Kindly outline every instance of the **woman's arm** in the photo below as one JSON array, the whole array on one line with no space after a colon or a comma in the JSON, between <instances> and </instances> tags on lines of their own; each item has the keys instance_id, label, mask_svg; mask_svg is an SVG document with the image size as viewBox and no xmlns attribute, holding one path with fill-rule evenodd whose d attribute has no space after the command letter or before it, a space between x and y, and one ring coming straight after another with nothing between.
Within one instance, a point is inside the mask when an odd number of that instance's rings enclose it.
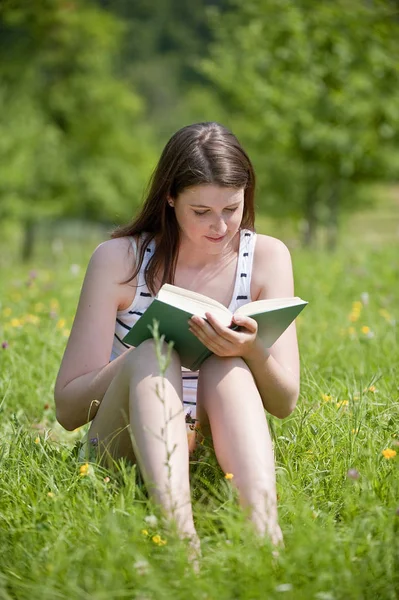
<instances>
[{"instance_id":1,"label":"woman's arm","mask_svg":"<svg viewBox=\"0 0 399 600\"><path fill-rule=\"evenodd\" d=\"M292 372L282 366L269 350L264 348L257 340L251 355L243 357L245 361L252 373L263 402L264 408L272 415L282 419L288 416L295 409L299 394L299 378L296 378Z\"/></svg>"},{"instance_id":2,"label":"woman's arm","mask_svg":"<svg viewBox=\"0 0 399 600\"><path fill-rule=\"evenodd\" d=\"M79 376L75 378L62 388L58 387L55 392L56 412L58 422L66 429L71 431L91 421L95 416L99 406L110 384L126 357L134 348L131 348L105 366L99 368Z\"/></svg>"},{"instance_id":3,"label":"woman's arm","mask_svg":"<svg viewBox=\"0 0 399 600\"><path fill-rule=\"evenodd\" d=\"M220 357L238 356L245 360L253 375L260 393L265 409L275 416L283 418L289 415L295 407L299 393L299 357L295 323L292 323L270 349L264 348L260 339L256 337L257 325L256 320L241 315L233 316L234 322L243 329L235 331L220 324L211 313L206 313L207 320L194 316L189 320L191 331L213 352ZM291 259L288 248L279 240L265 236L259 236L256 246L252 276L255 281L255 287L260 291L256 300L271 298L289 297L294 295L294 289Z\"/></svg>"},{"instance_id":4,"label":"woman's arm","mask_svg":"<svg viewBox=\"0 0 399 600\"><path fill-rule=\"evenodd\" d=\"M295 408L299 394L300 382L300 364L295 322L293 322L269 350L264 348L259 338L243 358L252 372L261 396L265 409L276 417L283 418L289 415ZM270 298L289 297L294 296L294 281L291 257L288 249L282 241L264 236L258 236L254 261L253 275L260 284L261 290L257 300Z\"/></svg>"},{"instance_id":5,"label":"woman's arm","mask_svg":"<svg viewBox=\"0 0 399 600\"><path fill-rule=\"evenodd\" d=\"M126 278L128 271L128 240L122 238L105 242L96 248L90 260L83 284L74 321L56 381L54 393L57 419L63 427L69 430L75 429L93 419L100 403L107 389L129 350L109 364L115 328L116 313L121 300L121 288L119 282Z\"/></svg>"}]
</instances>

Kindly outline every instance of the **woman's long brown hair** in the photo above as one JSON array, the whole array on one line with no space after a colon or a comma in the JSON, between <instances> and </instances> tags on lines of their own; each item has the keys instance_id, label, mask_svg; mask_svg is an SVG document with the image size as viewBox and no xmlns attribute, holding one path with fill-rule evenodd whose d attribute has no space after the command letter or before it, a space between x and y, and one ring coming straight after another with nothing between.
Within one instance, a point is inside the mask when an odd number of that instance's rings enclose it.
<instances>
[{"instance_id":1,"label":"woman's long brown hair","mask_svg":"<svg viewBox=\"0 0 399 600\"><path fill-rule=\"evenodd\" d=\"M174 210L169 205L167 201L168 196L174 199L186 188L203 184L213 184L225 187L244 188L244 207L241 227L254 230L254 202L255 180L254 170L249 158L234 135L226 128L215 122L205 122L186 126L175 133L167 143L149 183L149 190L141 212L130 223L116 228L111 234L111 238L118 238L128 236L138 236L144 232L148 233L140 246L136 265L130 278L122 284L129 283L138 275L149 243L156 237L157 241L156 249L147 266L145 274L146 283L152 294L156 294L155 281L157 273L162 273L161 284L173 283L179 247L179 229Z\"/></svg>"}]
</instances>

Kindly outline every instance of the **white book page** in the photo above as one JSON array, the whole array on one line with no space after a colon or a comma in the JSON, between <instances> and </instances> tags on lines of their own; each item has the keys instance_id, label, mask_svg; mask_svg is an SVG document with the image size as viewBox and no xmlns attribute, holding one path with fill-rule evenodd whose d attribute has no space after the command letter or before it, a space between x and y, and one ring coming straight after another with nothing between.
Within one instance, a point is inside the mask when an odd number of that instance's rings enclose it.
<instances>
[{"instance_id":1,"label":"white book page","mask_svg":"<svg viewBox=\"0 0 399 600\"><path fill-rule=\"evenodd\" d=\"M227 308L217 301L204 295L182 288L168 284L164 284L159 291L157 296L160 301L175 307L200 316L205 318L205 312L210 312L222 323L230 326L232 314Z\"/></svg>"},{"instance_id":2,"label":"white book page","mask_svg":"<svg viewBox=\"0 0 399 600\"><path fill-rule=\"evenodd\" d=\"M266 299L253 302L244 305L240 307L236 310L236 314L240 314L247 315L273 311L273 310L280 309L287 307L305 304L305 301L298 297L290 297L288 298L284 298Z\"/></svg>"}]
</instances>

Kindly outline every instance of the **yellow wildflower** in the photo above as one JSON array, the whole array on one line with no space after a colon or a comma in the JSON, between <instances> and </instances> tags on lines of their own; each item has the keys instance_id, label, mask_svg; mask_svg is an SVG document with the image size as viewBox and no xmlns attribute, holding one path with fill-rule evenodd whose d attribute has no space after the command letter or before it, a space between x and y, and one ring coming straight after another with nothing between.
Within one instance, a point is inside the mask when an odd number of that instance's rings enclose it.
<instances>
[{"instance_id":1,"label":"yellow wildflower","mask_svg":"<svg viewBox=\"0 0 399 600\"><path fill-rule=\"evenodd\" d=\"M83 464L85 465L80 466L80 467L79 471L81 476L86 476L88 474L89 468L89 464L87 463Z\"/></svg>"},{"instance_id":2,"label":"yellow wildflower","mask_svg":"<svg viewBox=\"0 0 399 600\"><path fill-rule=\"evenodd\" d=\"M36 315L31 314L27 314L25 317L25 321L26 323L37 324L40 322L40 318Z\"/></svg>"},{"instance_id":3,"label":"yellow wildflower","mask_svg":"<svg viewBox=\"0 0 399 600\"><path fill-rule=\"evenodd\" d=\"M9 317L12 313L12 309L9 307L7 307L3 309L3 316L5 317Z\"/></svg>"},{"instance_id":4,"label":"yellow wildflower","mask_svg":"<svg viewBox=\"0 0 399 600\"><path fill-rule=\"evenodd\" d=\"M59 302L56 298L52 298L50 301L50 309L54 311L58 310L60 305L59 306Z\"/></svg>"},{"instance_id":5,"label":"yellow wildflower","mask_svg":"<svg viewBox=\"0 0 399 600\"><path fill-rule=\"evenodd\" d=\"M234 475L231 473L226 473L225 475L225 479L229 480L233 479Z\"/></svg>"},{"instance_id":6,"label":"yellow wildflower","mask_svg":"<svg viewBox=\"0 0 399 600\"><path fill-rule=\"evenodd\" d=\"M332 400L332 396L327 394L322 394L322 398L324 402L327 402Z\"/></svg>"},{"instance_id":7,"label":"yellow wildflower","mask_svg":"<svg viewBox=\"0 0 399 600\"><path fill-rule=\"evenodd\" d=\"M385 309L380 309L379 312L380 315L388 321L392 320L391 319L391 316L389 312Z\"/></svg>"},{"instance_id":8,"label":"yellow wildflower","mask_svg":"<svg viewBox=\"0 0 399 600\"><path fill-rule=\"evenodd\" d=\"M359 432L359 428L356 428L352 429L352 434L357 434Z\"/></svg>"},{"instance_id":9,"label":"yellow wildflower","mask_svg":"<svg viewBox=\"0 0 399 600\"><path fill-rule=\"evenodd\" d=\"M36 445L37 444L40 443L40 438L38 437L36 437L34 441Z\"/></svg>"},{"instance_id":10,"label":"yellow wildflower","mask_svg":"<svg viewBox=\"0 0 399 600\"><path fill-rule=\"evenodd\" d=\"M47 496L53 498L54 497L54 493L53 492L49 492L48 491Z\"/></svg>"},{"instance_id":11,"label":"yellow wildflower","mask_svg":"<svg viewBox=\"0 0 399 600\"><path fill-rule=\"evenodd\" d=\"M368 334L370 331L370 327L366 326L362 326L361 330L363 334Z\"/></svg>"},{"instance_id":12,"label":"yellow wildflower","mask_svg":"<svg viewBox=\"0 0 399 600\"><path fill-rule=\"evenodd\" d=\"M395 450L389 448L382 450L382 454L386 459L390 459L395 457L397 453Z\"/></svg>"},{"instance_id":13,"label":"yellow wildflower","mask_svg":"<svg viewBox=\"0 0 399 600\"><path fill-rule=\"evenodd\" d=\"M142 531L141 529L141 534L145 536L148 536L149 535L148 530L144 529Z\"/></svg>"},{"instance_id":14,"label":"yellow wildflower","mask_svg":"<svg viewBox=\"0 0 399 600\"><path fill-rule=\"evenodd\" d=\"M365 393L369 391L370 392L375 393L377 390L375 386L373 385L369 386L371 387L365 388L364 387L363 393Z\"/></svg>"},{"instance_id":15,"label":"yellow wildflower","mask_svg":"<svg viewBox=\"0 0 399 600\"><path fill-rule=\"evenodd\" d=\"M349 402L347 401L349 400L341 400L343 401L338 401L336 404L336 405L339 409L341 406L347 406Z\"/></svg>"},{"instance_id":16,"label":"yellow wildflower","mask_svg":"<svg viewBox=\"0 0 399 600\"><path fill-rule=\"evenodd\" d=\"M358 301L356 301L352 303L352 310L349 316L349 320L352 322L356 322L359 318L363 307L362 302Z\"/></svg>"},{"instance_id":17,"label":"yellow wildflower","mask_svg":"<svg viewBox=\"0 0 399 600\"><path fill-rule=\"evenodd\" d=\"M354 395L353 398L353 400L359 400L360 398L360 396L358 395Z\"/></svg>"},{"instance_id":18,"label":"yellow wildflower","mask_svg":"<svg viewBox=\"0 0 399 600\"><path fill-rule=\"evenodd\" d=\"M11 327L21 327L23 325L23 321L22 320L17 318L12 318L10 322Z\"/></svg>"},{"instance_id":19,"label":"yellow wildflower","mask_svg":"<svg viewBox=\"0 0 399 600\"><path fill-rule=\"evenodd\" d=\"M59 319L56 325L57 329L62 329L64 328L66 323L65 319L61 318L62 319Z\"/></svg>"},{"instance_id":20,"label":"yellow wildflower","mask_svg":"<svg viewBox=\"0 0 399 600\"><path fill-rule=\"evenodd\" d=\"M163 546L167 544L167 540L162 539L160 535L157 534L152 537L152 541L159 546Z\"/></svg>"}]
</instances>

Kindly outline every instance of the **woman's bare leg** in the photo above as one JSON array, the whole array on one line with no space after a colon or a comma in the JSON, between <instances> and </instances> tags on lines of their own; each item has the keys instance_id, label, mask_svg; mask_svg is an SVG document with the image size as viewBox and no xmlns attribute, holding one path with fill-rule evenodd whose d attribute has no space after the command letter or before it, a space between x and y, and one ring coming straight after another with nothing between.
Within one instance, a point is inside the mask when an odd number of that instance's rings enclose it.
<instances>
[{"instance_id":1,"label":"woman's bare leg","mask_svg":"<svg viewBox=\"0 0 399 600\"><path fill-rule=\"evenodd\" d=\"M197 408L201 429L204 433L211 432L215 452L218 462L225 473L232 473L234 477L232 481L238 489L241 507L249 509L250 518L260 535L269 535L273 543L277 544L283 539L278 523L274 457L271 439L261 398L252 375L246 363L241 358L220 358L214 355L204 362L200 370L197 403Z\"/></svg>"},{"instance_id":2,"label":"woman's bare leg","mask_svg":"<svg viewBox=\"0 0 399 600\"><path fill-rule=\"evenodd\" d=\"M171 362L166 371L163 385L159 370L153 340L148 340L129 353L106 393L89 430L89 438L98 438L99 450L108 456L108 465L112 459L124 456L133 462L137 462L142 472L150 495L162 508L166 516L174 520L182 536L196 536L192 512L189 477L189 455L185 420L182 405L182 386L180 361L176 353L172 353ZM158 396L156 390L158 384L163 403Z\"/></svg>"}]
</instances>

